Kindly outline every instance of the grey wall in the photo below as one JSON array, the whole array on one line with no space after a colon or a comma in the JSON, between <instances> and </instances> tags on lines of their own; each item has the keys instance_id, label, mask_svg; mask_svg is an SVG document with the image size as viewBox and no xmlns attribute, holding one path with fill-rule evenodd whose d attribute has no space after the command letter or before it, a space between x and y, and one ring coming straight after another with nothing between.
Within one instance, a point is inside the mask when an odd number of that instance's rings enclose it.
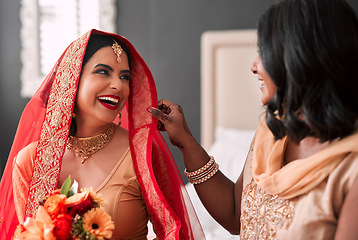
<instances>
[{"instance_id":1,"label":"grey wall","mask_svg":"<svg viewBox=\"0 0 358 240\"><path fill-rule=\"evenodd\" d=\"M20 52L20 28L21 26L19 16L20 0L0 0L0 119L0 170L1 174L6 163L8 154L10 149L20 115L28 100L20 97L20 73L21 69Z\"/></svg>"},{"instance_id":2,"label":"grey wall","mask_svg":"<svg viewBox=\"0 0 358 240\"><path fill-rule=\"evenodd\" d=\"M152 70L157 86L159 98L167 98L180 104L184 109L188 123L196 139L200 142L200 37L202 32L208 30L255 28L258 17L275 0L183 0L179 1L161 0L117 0L118 16L118 26L117 33L125 36L132 42ZM20 98L20 73L21 69L20 54L20 21L19 16L20 0L0 0L0 115L1 119L0 130L0 170L1 174L5 165L20 115L28 99ZM181 173L184 168L181 159L180 153L176 148L171 148ZM348 1L358 12L358 0L353 0Z\"/></svg>"},{"instance_id":3,"label":"grey wall","mask_svg":"<svg viewBox=\"0 0 358 240\"><path fill-rule=\"evenodd\" d=\"M119 0L118 5L118 33L128 37L146 61L152 71L156 82L159 98L166 98L180 104L183 108L189 125L194 136L200 142L200 39L202 32L209 30L249 28L255 28L258 17L273 1L263 0L227 0L223 1L213 0L188 0L174 1L162 0L148 1L144 4L139 0ZM180 151L170 145L171 149L181 174L184 168Z\"/></svg>"}]
</instances>

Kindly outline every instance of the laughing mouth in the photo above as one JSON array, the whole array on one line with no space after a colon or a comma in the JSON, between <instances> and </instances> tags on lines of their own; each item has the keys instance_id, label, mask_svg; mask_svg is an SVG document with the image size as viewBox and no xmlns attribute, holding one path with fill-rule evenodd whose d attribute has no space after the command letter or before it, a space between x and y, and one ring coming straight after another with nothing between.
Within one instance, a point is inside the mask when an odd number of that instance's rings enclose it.
<instances>
[{"instance_id":1,"label":"laughing mouth","mask_svg":"<svg viewBox=\"0 0 358 240\"><path fill-rule=\"evenodd\" d=\"M106 104L113 106L116 106L118 103L119 101L120 100L112 97L98 97L98 100L103 103Z\"/></svg>"}]
</instances>

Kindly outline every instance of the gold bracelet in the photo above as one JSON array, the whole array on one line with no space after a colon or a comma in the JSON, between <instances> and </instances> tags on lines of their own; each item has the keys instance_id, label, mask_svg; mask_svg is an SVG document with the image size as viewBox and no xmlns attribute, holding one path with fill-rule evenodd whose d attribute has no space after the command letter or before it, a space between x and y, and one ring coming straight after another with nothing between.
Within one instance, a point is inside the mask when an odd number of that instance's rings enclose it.
<instances>
[{"instance_id":1,"label":"gold bracelet","mask_svg":"<svg viewBox=\"0 0 358 240\"><path fill-rule=\"evenodd\" d=\"M212 172L216 166L216 164L215 162L212 166L205 171L200 174L199 174L195 176L189 178L194 181L199 179L203 178Z\"/></svg>"},{"instance_id":2,"label":"gold bracelet","mask_svg":"<svg viewBox=\"0 0 358 240\"><path fill-rule=\"evenodd\" d=\"M217 164L212 156L210 156L210 160L202 167L195 171L191 172L187 172L186 168L184 171L184 173L188 179L189 182L193 184L199 184L204 182L208 180L213 176L216 174L219 169L219 165Z\"/></svg>"},{"instance_id":3,"label":"gold bracelet","mask_svg":"<svg viewBox=\"0 0 358 240\"><path fill-rule=\"evenodd\" d=\"M184 173L187 178L195 176L205 171L212 166L215 162L214 158L211 156L210 155L210 160L202 167L195 171L191 172L187 172L187 169L184 170Z\"/></svg>"},{"instance_id":4,"label":"gold bracelet","mask_svg":"<svg viewBox=\"0 0 358 240\"><path fill-rule=\"evenodd\" d=\"M189 182L191 183L195 185L195 184L199 184L204 182L208 180L212 177L217 173L219 169L219 166L216 162L214 170L209 173L209 174L202 178L194 181L190 182L190 179Z\"/></svg>"}]
</instances>

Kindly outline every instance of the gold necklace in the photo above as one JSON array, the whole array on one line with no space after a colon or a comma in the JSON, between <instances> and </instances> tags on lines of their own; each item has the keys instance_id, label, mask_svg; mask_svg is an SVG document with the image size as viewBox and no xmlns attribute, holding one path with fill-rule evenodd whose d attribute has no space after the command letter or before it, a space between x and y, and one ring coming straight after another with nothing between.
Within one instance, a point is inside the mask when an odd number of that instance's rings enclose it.
<instances>
[{"instance_id":1,"label":"gold necklace","mask_svg":"<svg viewBox=\"0 0 358 240\"><path fill-rule=\"evenodd\" d=\"M74 151L76 155L81 157L83 158L81 162L83 164L87 159L100 150L106 147L108 144L113 138L114 133L115 129L115 124L111 124L111 125L108 130L105 131L105 132L98 135L92 137L82 138L78 138L73 136L69 136L67 146L68 149Z\"/></svg>"}]
</instances>

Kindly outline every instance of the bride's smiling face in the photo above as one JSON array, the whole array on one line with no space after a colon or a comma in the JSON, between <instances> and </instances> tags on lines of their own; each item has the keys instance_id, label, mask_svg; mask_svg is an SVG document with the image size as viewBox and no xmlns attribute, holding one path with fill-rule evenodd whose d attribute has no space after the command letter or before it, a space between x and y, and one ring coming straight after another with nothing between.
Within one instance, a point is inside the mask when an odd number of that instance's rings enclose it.
<instances>
[{"instance_id":1,"label":"bride's smiling face","mask_svg":"<svg viewBox=\"0 0 358 240\"><path fill-rule=\"evenodd\" d=\"M130 69L127 56L124 51L121 55L121 61L117 62L117 56L114 52L111 46L107 46L98 50L83 67L79 83L79 87L76 100L76 106L75 110L76 116L76 121L98 121L104 123L108 123L112 122L125 105L130 92L129 83L131 77L130 73Z\"/></svg>"},{"instance_id":2,"label":"bride's smiling face","mask_svg":"<svg viewBox=\"0 0 358 240\"><path fill-rule=\"evenodd\" d=\"M261 100L264 105L268 103L275 95L277 90L277 86L274 83L269 75L266 71L259 56L253 61L251 68L251 71L255 74L256 74L260 83L260 88L262 92L262 98Z\"/></svg>"}]
</instances>

